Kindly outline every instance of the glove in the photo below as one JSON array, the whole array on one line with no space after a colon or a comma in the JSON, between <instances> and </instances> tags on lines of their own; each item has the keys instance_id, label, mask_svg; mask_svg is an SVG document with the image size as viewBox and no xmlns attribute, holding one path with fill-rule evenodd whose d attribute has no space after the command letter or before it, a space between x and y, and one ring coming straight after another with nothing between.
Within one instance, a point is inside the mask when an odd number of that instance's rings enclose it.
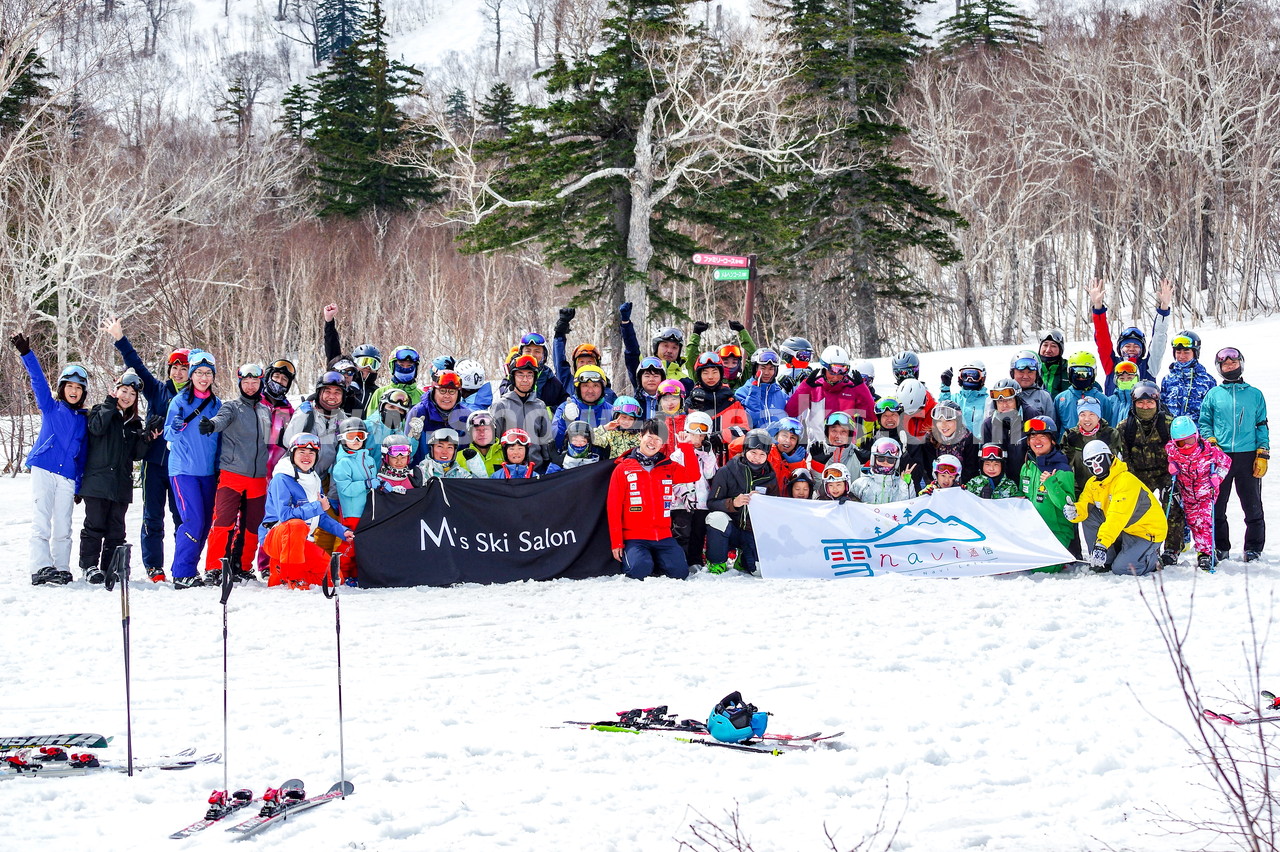
<instances>
[{"instance_id":1,"label":"glove","mask_svg":"<svg viewBox=\"0 0 1280 852\"><path fill-rule=\"evenodd\" d=\"M207 417L202 417L198 424L198 431L203 435L207 435L212 433L216 430L213 421Z\"/></svg>"},{"instance_id":2,"label":"glove","mask_svg":"<svg viewBox=\"0 0 1280 852\"><path fill-rule=\"evenodd\" d=\"M143 431L149 432L158 430L162 431L164 427L164 419L158 415L154 416L148 417Z\"/></svg>"},{"instance_id":3,"label":"glove","mask_svg":"<svg viewBox=\"0 0 1280 852\"><path fill-rule=\"evenodd\" d=\"M864 383L864 377L856 370L851 369L846 375L846 379L851 385L856 386L860 385Z\"/></svg>"},{"instance_id":4,"label":"glove","mask_svg":"<svg viewBox=\"0 0 1280 852\"><path fill-rule=\"evenodd\" d=\"M1108 556L1107 548L1100 545L1095 545L1090 557L1090 564L1092 568L1097 569L1105 567L1107 562Z\"/></svg>"},{"instance_id":5,"label":"glove","mask_svg":"<svg viewBox=\"0 0 1280 852\"><path fill-rule=\"evenodd\" d=\"M1205 439L1210 445L1214 446L1218 446L1218 442L1216 437L1210 436Z\"/></svg>"},{"instance_id":6,"label":"glove","mask_svg":"<svg viewBox=\"0 0 1280 852\"><path fill-rule=\"evenodd\" d=\"M420 437L424 428L424 418L420 417L410 419L408 433L409 437L416 439Z\"/></svg>"},{"instance_id":7,"label":"glove","mask_svg":"<svg viewBox=\"0 0 1280 852\"><path fill-rule=\"evenodd\" d=\"M632 302L624 302L618 307L618 312L621 322L625 323L630 322L632 310Z\"/></svg>"},{"instance_id":8,"label":"glove","mask_svg":"<svg viewBox=\"0 0 1280 852\"><path fill-rule=\"evenodd\" d=\"M308 400L303 400L299 406L298 411L302 413L308 413L312 411L314 407L312 403Z\"/></svg>"},{"instance_id":9,"label":"glove","mask_svg":"<svg viewBox=\"0 0 1280 852\"><path fill-rule=\"evenodd\" d=\"M954 377L954 370L951 368L947 368L941 375L941 386L945 389L949 389Z\"/></svg>"},{"instance_id":10,"label":"glove","mask_svg":"<svg viewBox=\"0 0 1280 852\"><path fill-rule=\"evenodd\" d=\"M1264 477L1267 471L1269 456L1269 451L1265 449L1258 449L1256 455L1253 467L1253 476L1260 479Z\"/></svg>"},{"instance_id":11,"label":"glove","mask_svg":"<svg viewBox=\"0 0 1280 852\"><path fill-rule=\"evenodd\" d=\"M1075 522L1078 516L1078 511L1074 503L1068 501L1063 508L1063 515L1068 521Z\"/></svg>"},{"instance_id":12,"label":"glove","mask_svg":"<svg viewBox=\"0 0 1280 852\"><path fill-rule=\"evenodd\" d=\"M563 415L566 423L577 420L581 412L579 407L574 401L570 400L565 403Z\"/></svg>"},{"instance_id":13,"label":"glove","mask_svg":"<svg viewBox=\"0 0 1280 852\"><path fill-rule=\"evenodd\" d=\"M827 451L823 442L819 441L814 441L809 448L809 454L817 462L824 464L831 458L831 454Z\"/></svg>"},{"instance_id":14,"label":"glove","mask_svg":"<svg viewBox=\"0 0 1280 852\"><path fill-rule=\"evenodd\" d=\"M74 504L78 505L82 503L83 497L79 494L75 494L73 498Z\"/></svg>"},{"instance_id":15,"label":"glove","mask_svg":"<svg viewBox=\"0 0 1280 852\"><path fill-rule=\"evenodd\" d=\"M740 332L745 330L745 326L742 322L735 320L731 320L727 323L730 329L736 332Z\"/></svg>"},{"instance_id":16,"label":"glove","mask_svg":"<svg viewBox=\"0 0 1280 852\"><path fill-rule=\"evenodd\" d=\"M30 353L30 347L28 338L23 333L19 332L10 338L12 344L20 356L24 356Z\"/></svg>"},{"instance_id":17,"label":"glove","mask_svg":"<svg viewBox=\"0 0 1280 852\"><path fill-rule=\"evenodd\" d=\"M559 316L554 329L554 337L566 337L570 330L570 323L576 314L576 310L572 308L562 308L559 312Z\"/></svg>"},{"instance_id":18,"label":"glove","mask_svg":"<svg viewBox=\"0 0 1280 852\"><path fill-rule=\"evenodd\" d=\"M710 327L709 323L702 321L696 321L693 325L693 334L700 335L707 331Z\"/></svg>"},{"instance_id":19,"label":"glove","mask_svg":"<svg viewBox=\"0 0 1280 852\"><path fill-rule=\"evenodd\" d=\"M804 381L808 386L816 388L821 376L820 371L815 369L808 374L805 378Z\"/></svg>"},{"instance_id":20,"label":"glove","mask_svg":"<svg viewBox=\"0 0 1280 852\"><path fill-rule=\"evenodd\" d=\"M405 486L399 485L395 485L390 487L390 491L397 494L405 494L406 490Z\"/></svg>"}]
</instances>

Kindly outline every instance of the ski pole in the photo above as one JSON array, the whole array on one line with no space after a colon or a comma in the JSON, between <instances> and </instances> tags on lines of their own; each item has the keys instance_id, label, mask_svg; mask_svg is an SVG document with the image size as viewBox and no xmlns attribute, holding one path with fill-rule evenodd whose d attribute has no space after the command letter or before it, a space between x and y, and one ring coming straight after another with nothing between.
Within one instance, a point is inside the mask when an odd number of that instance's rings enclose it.
<instances>
[{"instance_id":1,"label":"ski pole","mask_svg":"<svg viewBox=\"0 0 1280 852\"><path fill-rule=\"evenodd\" d=\"M112 591L111 586L117 582L120 584L126 705L126 726L127 776L132 777L134 768L131 717L130 632L130 613L128 597L128 571L131 545L126 543L117 546L113 554L106 580L107 590Z\"/></svg>"},{"instance_id":2,"label":"ski pole","mask_svg":"<svg viewBox=\"0 0 1280 852\"><path fill-rule=\"evenodd\" d=\"M223 764L224 768L224 792L229 793L229 762L227 756L229 752L228 658L229 635L228 630L228 602L233 586L231 563L230 558L224 557L220 560L222 565L221 586L223 656L223 710L224 732Z\"/></svg>"},{"instance_id":3,"label":"ski pole","mask_svg":"<svg viewBox=\"0 0 1280 852\"><path fill-rule=\"evenodd\" d=\"M340 610L338 588L340 584L340 555L335 552L330 556L330 564L325 576L322 590L325 596L333 599L335 610L335 628L337 671L337 684L339 735L340 780L343 786L341 798L345 799L346 792L342 689L340 625Z\"/></svg>"}]
</instances>

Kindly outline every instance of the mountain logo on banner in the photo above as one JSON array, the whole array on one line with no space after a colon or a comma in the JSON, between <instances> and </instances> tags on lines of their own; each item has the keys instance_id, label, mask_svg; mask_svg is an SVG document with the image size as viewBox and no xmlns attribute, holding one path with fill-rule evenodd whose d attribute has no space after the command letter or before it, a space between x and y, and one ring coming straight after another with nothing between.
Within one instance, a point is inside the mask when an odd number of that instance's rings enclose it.
<instances>
[{"instance_id":1,"label":"mountain logo on banner","mask_svg":"<svg viewBox=\"0 0 1280 852\"><path fill-rule=\"evenodd\" d=\"M953 516L943 517L928 509L913 514L909 508L902 513L906 520L886 532L878 534L874 538L859 540L867 544L874 544L879 548L917 546L924 544L953 542L974 543L986 540L987 536L974 526Z\"/></svg>"},{"instance_id":2,"label":"mountain logo on banner","mask_svg":"<svg viewBox=\"0 0 1280 852\"><path fill-rule=\"evenodd\" d=\"M902 516L906 520L882 534L877 527L873 538L821 539L825 558L835 577L856 576L875 576L875 550L926 545L951 544L953 553L947 553L948 547L939 553L929 553L931 567L945 561L983 558L981 552L973 548L967 548L967 554L954 544L970 545L986 540L986 535L974 526L953 516L943 517L928 509L913 514L910 509L905 509ZM898 560L883 553L879 558L882 568L887 560L890 567L907 572L920 569L900 569ZM904 558L912 565L923 563L922 554L913 552L905 555L898 554L899 559Z\"/></svg>"}]
</instances>

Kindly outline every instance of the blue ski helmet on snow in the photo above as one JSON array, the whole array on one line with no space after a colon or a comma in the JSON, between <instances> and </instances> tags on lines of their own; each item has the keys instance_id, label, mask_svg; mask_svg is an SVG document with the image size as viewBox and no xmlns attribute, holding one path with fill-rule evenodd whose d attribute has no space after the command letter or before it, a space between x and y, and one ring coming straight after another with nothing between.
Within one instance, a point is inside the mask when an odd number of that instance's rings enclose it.
<instances>
[{"instance_id":1,"label":"blue ski helmet on snow","mask_svg":"<svg viewBox=\"0 0 1280 852\"><path fill-rule=\"evenodd\" d=\"M1170 426L1170 436L1173 441L1178 442L1182 441L1188 438L1199 437L1199 432L1196 422L1187 416L1179 416L1173 420Z\"/></svg>"},{"instance_id":2,"label":"blue ski helmet on snow","mask_svg":"<svg viewBox=\"0 0 1280 852\"><path fill-rule=\"evenodd\" d=\"M732 743L742 742L753 737L759 738L763 736L767 727L768 714L760 711L753 705L745 702L739 692L735 691L724 698L713 708L707 722L708 731L714 739L721 742Z\"/></svg>"}]
</instances>

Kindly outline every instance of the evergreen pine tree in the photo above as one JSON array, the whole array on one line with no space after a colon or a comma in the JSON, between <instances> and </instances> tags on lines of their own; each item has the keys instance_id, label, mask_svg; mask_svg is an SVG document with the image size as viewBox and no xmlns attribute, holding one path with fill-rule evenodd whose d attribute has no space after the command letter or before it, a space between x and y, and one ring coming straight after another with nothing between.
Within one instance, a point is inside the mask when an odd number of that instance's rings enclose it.
<instances>
[{"instance_id":1,"label":"evergreen pine tree","mask_svg":"<svg viewBox=\"0 0 1280 852\"><path fill-rule=\"evenodd\" d=\"M486 96L477 107L477 113L484 120L486 129L493 136L505 138L517 121L519 109L513 90L507 84L499 82L493 85Z\"/></svg>"},{"instance_id":2,"label":"evergreen pine tree","mask_svg":"<svg viewBox=\"0 0 1280 852\"><path fill-rule=\"evenodd\" d=\"M403 210L440 197L433 180L411 167L384 162L381 158L400 146L423 144L428 140L412 127L395 101L416 92L421 71L388 58L385 25L380 3L375 0L363 29L349 48L336 54L330 67L312 77L312 98L303 127L308 136L307 143L316 156L314 176L320 215L355 215L371 207L383 210Z\"/></svg>"},{"instance_id":3,"label":"evergreen pine tree","mask_svg":"<svg viewBox=\"0 0 1280 852\"><path fill-rule=\"evenodd\" d=\"M20 70L9 89L0 98L0 133L12 132L22 126L32 108L50 97L51 92L45 82L57 76L48 71L43 59L33 51L29 51L20 59L12 58L5 50L5 43L0 39L0 61L7 65L0 77L8 77L13 69L12 63L16 61Z\"/></svg>"},{"instance_id":4,"label":"evergreen pine tree","mask_svg":"<svg viewBox=\"0 0 1280 852\"><path fill-rule=\"evenodd\" d=\"M447 95L446 104L446 119L449 125L454 131L461 132L469 131L473 123L469 99L464 91L460 88L456 88Z\"/></svg>"},{"instance_id":5,"label":"evergreen pine tree","mask_svg":"<svg viewBox=\"0 0 1280 852\"><path fill-rule=\"evenodd\" d=\"M321 62L330 60L353 44L364 29L369 12L365 0L319 0L316 11L316 38L315 53L317 60Z\"/></svg>"},{"instance_id":6,"label":"evergreen pine tree","mask_svg":"<svg viewBox=\"0 0 1280 852\"><path fill-rule=\"evenodd\" d=\"M939 50L945 54L955 54L967 49L982 48L997 51L1020 51L1038 42L1039 29L1034 20L1023 14L1008 0L961 0L956 14L943 20L938 26Z\"/></svg>"},{"instance_id":7,"label":"evergreen pine tree","mask_svg":"<svg viewBox=\"0 0 1280 852\"><path fill-rule=\"evenodd\" d=\"M252 116L246 91L241 78L236 78L231 81L226 95L222 101L215 109L215 121L231 125L235 132L238 143L243 143L251 131Z\"/></svg>"}]
</instances>

